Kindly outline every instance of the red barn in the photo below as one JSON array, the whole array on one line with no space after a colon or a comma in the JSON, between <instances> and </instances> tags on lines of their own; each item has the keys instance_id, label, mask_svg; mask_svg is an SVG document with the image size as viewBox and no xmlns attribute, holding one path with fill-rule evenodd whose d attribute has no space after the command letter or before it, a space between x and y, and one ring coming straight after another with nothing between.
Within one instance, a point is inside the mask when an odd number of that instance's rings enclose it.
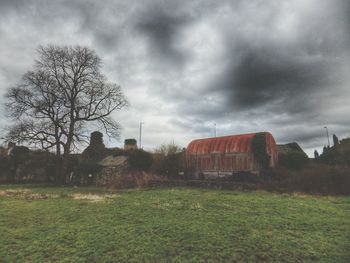
<instances>
[{"instance_id":1,"label":"red barn","mask_svg":"<svg viewBox=\"0 0 350 263\"><path fill-rule=\"evenodd\" d=\"M194 172L195 177L203 176L204 177L221 177L230 175L241 172L252 172L256 173L260 170L261 166L257 161L252 150L252 142L257 133L252 133L250 134L246 134L211 138L194 140L189 144L186 150L186 165L189 170ZM266 148L266 152L269 157L269 166L274 167L277 165L278 159L277 145L273 137L270 133L266 132L264 134Z\"/></svg>"}]
</instances>

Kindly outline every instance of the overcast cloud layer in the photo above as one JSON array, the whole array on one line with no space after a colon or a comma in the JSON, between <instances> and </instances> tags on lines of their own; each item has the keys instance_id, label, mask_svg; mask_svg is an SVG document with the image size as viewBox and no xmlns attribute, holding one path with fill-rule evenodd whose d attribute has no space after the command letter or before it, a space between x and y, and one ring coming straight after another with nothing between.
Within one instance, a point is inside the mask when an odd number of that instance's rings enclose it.
<instances>
[{"instance_id":1,"label":"overcast cloud layer","mask_svg":"<svg viewBox=\"0 0 350 263\"><path fill-rule=\"evenodd\" d=\"M297 142L310 154L313 150L322 148L327 142L324 126L328 126L330 134L335 133L341 138L350 137L350 85L350 0L275 0L171 1L132 1L128 0L112 1L86 1L0 0L0 95L4 94L7 88L19 82L22 75L33 65L38 45L54 44L61 45L86 45L96 50L104 62L103 71L110 80L121 85L131 104L129 110L114 114L123 127L121 141L110 140L105 144L120 146L124 138L139 137L139 122L143 121L143 144L146 149L151 149L164 142L174 141L185 147L192 139L213 136L216 122L218 136L259 131L271 131L278 143ZM6 124L2 115L0 123Z\"/></svg>"}]
</instances>

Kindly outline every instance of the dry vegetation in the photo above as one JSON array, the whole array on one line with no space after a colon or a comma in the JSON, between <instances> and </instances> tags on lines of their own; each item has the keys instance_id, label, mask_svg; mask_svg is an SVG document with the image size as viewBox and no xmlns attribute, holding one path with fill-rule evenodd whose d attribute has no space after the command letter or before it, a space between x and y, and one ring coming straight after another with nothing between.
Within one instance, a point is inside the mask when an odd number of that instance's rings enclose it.
<instances>
[{"instance_id":1,"label":"dry vegetation","mask_svg":"<svg viewBox=\"0 0 350 263\"><path fill-rule=\"evenodd\" d=\"M143 188L160 184L161 183L167 182L169 179L163 176L160 176L150 172L138 171L132 171L134 172L129 172L125 174L121 174L114 177L114 178L107 186L108 189L118 189L139 188Z\"/></svg>"},{"instance_id":2,"label":"dry vegetation","mask_svg":"<svg viewBox=\"0 0 350 263\"><path fill-rule=\"evenodd\" d=\"M275 190L281 192L301 192L311 194L336 195L350 195L350 167L344 166L332 166L321 164L313 164L299 170L291 170L283 168L278 168L268 172L263 178L263 184L267 190Z\"/></svg>"}]
</instances>

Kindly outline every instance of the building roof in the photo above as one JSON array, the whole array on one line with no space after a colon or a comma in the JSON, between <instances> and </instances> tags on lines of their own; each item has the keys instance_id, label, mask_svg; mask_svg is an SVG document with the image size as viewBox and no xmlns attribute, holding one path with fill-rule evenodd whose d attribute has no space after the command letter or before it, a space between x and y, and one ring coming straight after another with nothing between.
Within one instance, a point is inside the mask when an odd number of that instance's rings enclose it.
<instances>
[{"instance_id":1,"label":"building roof","mask_svg":"<svg viewBox=\"0 0 350 263\"><path fill-rule=\"evenodd\" d=\"M126 161L127 161L127 157L125 156L111 156L111 155L106 157L101 161L98 163L104 167L115 167L125 165Z\"/></svg>"},{"instance_id":2,"label":"building roof","mask_svg":"<svg viewBox=\"0 0 350 263\"><path fill-rule=\"evenodd\" d=\"M186 152L188 154L202 154L225 153L246 153L251 151L251 146L252 140L257 133L249 133L251 134L246 134L227 136L202 139L194 140L188 145ZM268 132L266 132L266 137L267 153L276 152L276 144L274 139L272 135Z\"/></svg>"},{"instance_id":3,"label":"building roof","mask_svg":"<svg viewBox=\"0 0 350 263\"><path fill-rule=\"evenodd\" d=\"M291 143L280 145L282 144L277 145L278 153L279 154L287 154L291 152L296 151L302 153L306 155L306 154L300 146L295 142Z\"/></svg>"}]
</instances>

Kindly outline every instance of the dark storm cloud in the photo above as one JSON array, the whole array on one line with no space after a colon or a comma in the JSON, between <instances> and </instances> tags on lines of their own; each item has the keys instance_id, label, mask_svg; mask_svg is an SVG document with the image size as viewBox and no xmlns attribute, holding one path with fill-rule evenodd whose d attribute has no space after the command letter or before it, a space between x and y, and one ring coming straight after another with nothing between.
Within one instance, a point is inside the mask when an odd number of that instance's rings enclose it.
<instances>
[{"instance_id":1,"label":"dark storm cloud","mask_svg":"<svg viewBox=\"0 0 350 263\"><path fill-rule=\"evenodd\" d=\"M167 6L161 5L163 6L153 6L142 13L136 25L137 29L148 38L149 44L149 48L154 55L159 59L171 64L181 66L187 58L188 54L177 45L181 40L181 30L191 19L186 13L176 13L174 9L167 10Z\"/></svg>"},{"instance_id":2,"label":"dark storm cloud","mask_svg":"<svg viewBox=\"0 0 350 263\"><path fill-rule=\"evenodd\" d=\"M224 57L228 58L222 73L209 84L227 95L227 105L235 110L249 110L261 107L265 108L270 104L277 106L277 110L287 112L291 114L301 111L314 110L313 97L325 93L331 89L336 89L341 83L334 72L341 67L342 57L349 55L349 31L344 20L348 18L349 3L334 1L331 9L313 13L305 17L300 17L298 32L294 38L289 43L270 32L273 20L269 22L270 26L263 29L264 37L256 37L246 32L240 37L228 33L225 42L229 43L226 48ZM295 107L296 102L300 107ZM327 16L321 16L325 12Z\"/></svg>"},{"instance_id":3,"label":"dark storm cloud","mask_svg":"<svg viewBox=\"0 0 350 263\"><path fill-rule=\"evenodd\" d=\"M350 94L348 89L350 64L350 0L268 0L223 0L219 1L201 0L190 1L152 0L139 1L133 0L108 0L101 2L90 0L79 1L15 0L0 0L0 92L4 91L9 83L14 84L32 63L35 57L35 48L40 44L83 44L95 49L103 60L106 74L114 81L122 85L131 101L131 113L120 116L126 135L138 134L138 124L140 120L151 126L154 140L150 144L158 142L157 134L174 138L175 134L187 142L190 138L207 137L213 134L213 126L216 122L219 135L267 130L271 131L279 142L297 141L310 149L324 142L323 126L327 125L342 137L348 134L350 109L346 107Z\"/></svg>"},{"instance_id":4,"label":"dark storm cloud","mask_svg":"<svg viewBox=\"0 0 350 263\"><path fill-rule=\"evenodd\" d=\"M284 54L272 49L259 49L251 50L246 46L243 51L243 54L232 60L232 64L228 66L219 82L215 86L229 94L230 105L235 109L249 109L276 102L285 104L286 100L291 101L299 99L300 104L305 104L306 95L322 88L330 85L329 75L325 73L331 68L323 60L311 58L296 57L291 54Z\"/></svg>"},{"instance_id":5,"label":"dark storm cloud","mask_svg":"<svg viewBox=\"0 0 350 263\"><path fill-rule=\"evenodd\" d=\"M1 3L1 8L0 12L3 13L9 12L9 11L23 8L26 1L24 0L2 0Z\"/></svg>"}]
</instances>

